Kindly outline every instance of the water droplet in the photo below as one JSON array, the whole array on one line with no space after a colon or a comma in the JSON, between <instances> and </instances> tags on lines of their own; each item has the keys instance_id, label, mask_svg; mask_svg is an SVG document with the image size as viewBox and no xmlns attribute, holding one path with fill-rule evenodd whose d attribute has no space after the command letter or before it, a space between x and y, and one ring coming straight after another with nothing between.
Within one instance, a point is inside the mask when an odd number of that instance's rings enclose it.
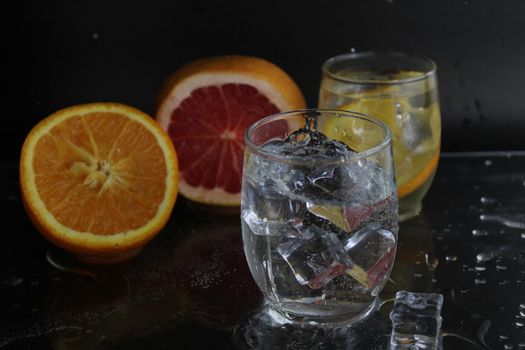
<instances>
[{"instance_id":1,"label":"water droplet","mask_svg":"<svg viewBox=\"0 0 525 350\"><path fill-rule=\"evenodd\" d=\"M505 286L511 283L509 282L511 281L505 280L498 282L498 286L501 287Z\"/></svg>"},{"instance_id":2,"label":"water droplet","mask_svg":"<svg viewBox=\"0 0 525 350\"><path fill-rule=\"evenodd\" d=\"M428 253L425 253L425 262L429 271L434 271L438 265L439 264L439 260L434 256Z\"/></svg>"},{"instance_id":3,"label":"water droplet","mask_svg":"<svg viewBox=\"0 0 525 350\"><path fill-rule=\"evenodd\" d=\"M99 34L95 32L95 33L92 34L92 38L93 40L97 40L99 38Z\"/></svg>"},{"instance_id":4,"label":"water droplet","mask_svg":"<svg viewBox=\"0 0 525 350\"><path fill-rule=\"evenodd\" d=\"M494 163L490 160L485 160L484 163L485 166L490 166Z\"/></svg>"},{"instance_id":5,"label":"water droplet","mask_svg":"<svg viewBox=\"0 0 525 350\"><path fill-rule=\"evenodd\" d=\"M421 278L423 275L424 274L418 273L414 273L414 277L419 278Z\"/></svg>"},{"instance_id":6,"label":"water droplet","mask_svg":"<svg viewBox=\"0 0 525 350\"><path fill-rule=\"evenodd\" d=\"M512 228L525 228L525 223L522 215L512 215L502 216L490 214L482 214L478 217L483 221L493 221L498 222L503 225Z\"/></svg>"},{"instance_id":7,"label":"water droplet","mask_svg":"<svg viewBox=\"0 0 525 350\"><path fill-rule=\"evenodd\" d=\"M492 260L495 256L496 255L492 252L483 252L478 254L477 253L476 260L479 262L484 262Z\"/></svg>"},{"instance_id":8,"label":"water droplet","mask_svg":"<svg viewBox=\"0 0 525 350\"><path fill-rule=\"evenodd\" d=\"M525 239L525 233L521 233L521 238L524 239Z\"/></svg>"},{"instance_id":9,"label":"water droplet","mask_svg":"<svg viewBox=\"0 0 525 350\"><path fill-rule=\"evenodd\" d=\"M518 346L520 349L525 349L525 343L519 343Z\"/></svg>"},{"instance_id":10,"label":"water droplet","mask_svg":"<svg viewBox=\"0 0 525 350\"><path fill-rule=\"evenodd\" d=\"M471 290L466 289L464 290L460 290L461 295L462 294L465 294L469 292Z\"/></svg>"},{"instance_id":11,"label":"water droplet","mask_svg":"<svg viewBox=\"0 0 525 350\"><path fill-rule=\"evenodd\" d=\"M438 281L437 279L432 278L432 282L435 283L439 282Z\"/></svg>"},{"instance_id":12,"label":"water droplet","mask_svg":"<svg viewBox=\"0 0 525 350\"><path fill-rule=\"evenodd\" d=\"M355 53L356 51L357 50L353 47L350 49L351 53ZM392 3L393 1L394 0L388 1L388 0L386 1Z\"/></svg>"},{"instance_id":13,"label":"water droplet","mask_svg":"<svg viewBox=\"0 0 525 350\"><path fill-rule=\"evenodd\" d=\"M517 327L523 327L525 324L525 322L521 321L516 321L515 324Z\"/></svg>"},{"instance_id":14,"label":"water droplet","mask_svg":"<svg viewBox=\"0 0 525 350\"><path fill-rule=\"evenodd\" d=\"M486 284L486 280L481 278L478 278L474 279L474 284L477 285L482 285Z\"/></svg>"},{"instance_id":15,"label":"water droplet","mask_svg":"<svg viewBox=\"0 0 525 350\"><path fill-rule=\"evenodd\" d=\"M525 311L520 311L519 313L520 317L524 317L525 319Z\"/></svg>"},{"instance_id":16,"label":"water droplet","mask_svg":"<svg viewBox=\"0 0 525 350\"><path fill-rule=\"evenodd\" d=\"M2 282L4 285L9 286L16 286L20 285L23 281L23 278L14 276L12 277L8 277L3 279Z\"/></svg>"},{"instance_id":17,"label":"water droplet","mask_svg":"<svg viewBox=\"0 0 525 350\"><path fill-rule=\"evenodd\" d=\"M513 349L513 346L510 344L505 344L504 347L504 349L508 350Z\"/></svg>"},{"instance_id":18,"label":"water droplet","mask_svg":"<svg viewBox=\"0 0 525 350\"><path fill-rule=\"evenodd\" d=\"M500 270L506 270L507 268L506 266L502 265L496 265L496 270L502 271Z\"/></svg>"},{"instance_id":19,"label":"water droplet","mask_svg":"<svg viewBox=\"0 0 525 350\"><path fill-rule=\"evenodd\" d=\"M457 261L458 257L457 259L457 256L453 255L447 255L445 258L447 262L450 262Z\"/></svg>"},{"instance_id":20,"label":"water droplet","mask_svg":"<svg viewBox=\"0 0 525 350\"><path fill-rule=\"evenodd\" d=\"M489 197L481 197L480 200L481 203L486 204L492 204L497 203L497 199Z\"/></svg>"},{"instance_id":21,"label":"water droplet","mask_svg":"<svg viewBox=\"0 0 525 350\"><path fill-rule=\"evenodd\" d=\"M475 269L477 271L484 271L487 269L483 266L476 266Z\"/></svg>"},{"instance_id":22,"label":"water droplet","mask_svg":"<svg viewBox=\"0 0 525 350\"><path fill-rule=\"evenodd\" d=\"M520 304L519 307L521 310L525 310L525 304Z\"/></svg>"},{"instance_id":23,"label":"water droplet","mask_svg":"<svg viewBox=\"0 0 525 350\"><path fill-rule=\"evenodd\" d=\"M507 340L508 338L508 336L506 335L500 335L499 338L503 340Z\"/></svg>"},{"instance_id":24,"label":"water droplet","mask_svg":"<svg viewBox=\"0 0 525 350\"><path fill-rule=\"evenodd\" d=\"M488 231L484 230L477 229L473 229L472 231L472 235L476 237L488 236L486 235L488 235Z\"/></svg>"}]
</instances>

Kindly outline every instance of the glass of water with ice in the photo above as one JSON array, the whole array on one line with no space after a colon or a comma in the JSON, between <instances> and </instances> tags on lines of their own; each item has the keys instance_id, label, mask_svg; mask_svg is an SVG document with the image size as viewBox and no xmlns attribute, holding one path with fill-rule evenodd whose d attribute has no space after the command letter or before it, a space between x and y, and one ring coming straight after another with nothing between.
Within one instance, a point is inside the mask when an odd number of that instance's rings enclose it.
<instances>
[{"instance_id":1,"label":"glass of water with ice","mask_svg":"<svg viewBox=\"0 0 525 350\"><path fill-rule=\"evenodd\" d=\"M388 279L395 257L398 227L398 204L394 179L390 131L383 122L361 114L338 110L311 109L286 112L267 117L257 122L247 130L242 185L241 214L244 248L249 267L272 312L292 322L341 323L349 324L362 318L373 309L377 297Z\"/></svg>"}]
</instances>

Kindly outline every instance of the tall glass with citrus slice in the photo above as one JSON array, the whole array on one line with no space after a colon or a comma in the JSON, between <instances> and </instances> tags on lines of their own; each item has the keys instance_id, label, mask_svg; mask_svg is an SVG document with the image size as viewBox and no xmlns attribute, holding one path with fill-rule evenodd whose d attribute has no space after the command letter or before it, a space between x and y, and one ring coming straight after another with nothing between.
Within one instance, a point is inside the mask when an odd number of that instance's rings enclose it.
<instances>
[{"instance_id":1,"label":"tall glass with citrus slice","mask_svg":"<svg viewBox=\"0 0 525 350\"><path fill-rule=\"evenodd\" d=\"M385 53L366 52L340 55L328 59L322 66L323 75L319 95L319 108L334 108L358 112L377 117L385 122L392 132L395 173L398 190L400 220L406 220L418 214L422 207L421 203L431 184L438 164L440 148L441 125L435 62L425 57L391 52ZM342 128L348 128L347 120L335 120L331 128L333 133Z\"/></svg>"}]
</instances>

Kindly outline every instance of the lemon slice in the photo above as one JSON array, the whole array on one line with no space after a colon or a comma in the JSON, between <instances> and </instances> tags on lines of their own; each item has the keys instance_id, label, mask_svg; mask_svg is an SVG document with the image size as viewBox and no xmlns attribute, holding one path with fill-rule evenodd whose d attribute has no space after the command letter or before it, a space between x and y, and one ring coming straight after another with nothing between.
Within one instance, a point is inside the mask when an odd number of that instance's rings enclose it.
<instances>
[{"instance_id":1,"label":"lemon slice","mask_svg":"<svg viewBox=\"0 0 525 350\"><path fill-rule=\"evenodd\" d=\"M428 178L432 176L437 166L439 157L439 138L432 137L424 141L425 146L423 152L418 152L406 146L403 137L402 120L406 118L411 108L408 97L389 97L384 89L374 89L367 92L348 104L338 107L338 109L362 113L381 119L388 127L392 133L395 170L395 175L398 188L398 196L401 198L413 192L426 182ZM376 134L371 130L364 130L366 123L360 119L338 118L327 121L323 131L327 136L346 143L352 148L359 151L375 146L384 135L376 128ZM439 111L431 109L428 114L431 119L430 127L434 132L439 129ZM393 91L388 91L389 96ZM385 89L392 89L392 86Z\"/></svg>"}]
</instances>

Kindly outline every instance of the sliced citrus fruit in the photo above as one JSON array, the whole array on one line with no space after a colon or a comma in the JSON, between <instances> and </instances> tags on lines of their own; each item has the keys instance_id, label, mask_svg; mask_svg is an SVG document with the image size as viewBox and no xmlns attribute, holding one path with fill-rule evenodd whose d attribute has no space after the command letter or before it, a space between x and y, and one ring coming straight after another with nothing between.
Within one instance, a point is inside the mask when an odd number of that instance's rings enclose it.
<instances>
[{"instance_id":1,"label":"sliced citrus fruit","mask_svg":"<svg viewBox=\"0 0 525 350\"><path fill-rule=\"evenodd\" d=\"M176 200L178 176L177 156L168 136L153 119L138 110L121 104L105 103L93 103L66 108L55 113L38 123L26 137L21 153L20 168L20 180L22 195L28 214L42 234L52 242L74 253L83 260L93 262L111 262L125 259L137 253L143 245L157 234L168 220Z\"/></svg>"},{"instance_id":2,"label":"sliced citrus fruit","mask_svg":"<svg viewBox=\"0 0 525 350\"><path fill-rule=\"evenodd\" d=\"M337 109L362 113L379 118L386 123L393 135L393 150L395 169L395 174L399 198L404 197L421 187L433 174L438 164L440 144L439 140L440 130L440 120L438 107L433 104L423 111L424 118L428 118L429 134L424 140L420 140L418 147L414 149L407 146L404 140L405 127L411 127L410 123L414 123L404 114L413 109L408 98L404 97L391 97L385 94L381 94L381 88L369 92L353 102L342 106ZM341 118L333 121L333 125L326 126L328 136L333 137L330 130L339 128L356 129L355 125L350 125L348 120ZM341 139L355 149L359 150L359 144L366 145L366 140L355 140L349 137ZM353 137L355 138L355 133L352 133Z\"/></svg>"},{"instance_id":3,"label":"sliced citrus fruit","mask_svg":"<svg viewBox=\"0 0 525 350\"><path fill-rule=\"evenodd\" d=\"M160 104L156 117L161 126L168 132L177 150L180 162L180 193L188 199L205 204L218 205L240 205L241 180L244 142L244 133L248 126L261 118L278 112L305 107L305 102L301 92L294 82L285 72L275 65L263 59L243 56L221 56L198 60L183 66L170 78L161 94Z\"/></svg>"}]
</instances>

